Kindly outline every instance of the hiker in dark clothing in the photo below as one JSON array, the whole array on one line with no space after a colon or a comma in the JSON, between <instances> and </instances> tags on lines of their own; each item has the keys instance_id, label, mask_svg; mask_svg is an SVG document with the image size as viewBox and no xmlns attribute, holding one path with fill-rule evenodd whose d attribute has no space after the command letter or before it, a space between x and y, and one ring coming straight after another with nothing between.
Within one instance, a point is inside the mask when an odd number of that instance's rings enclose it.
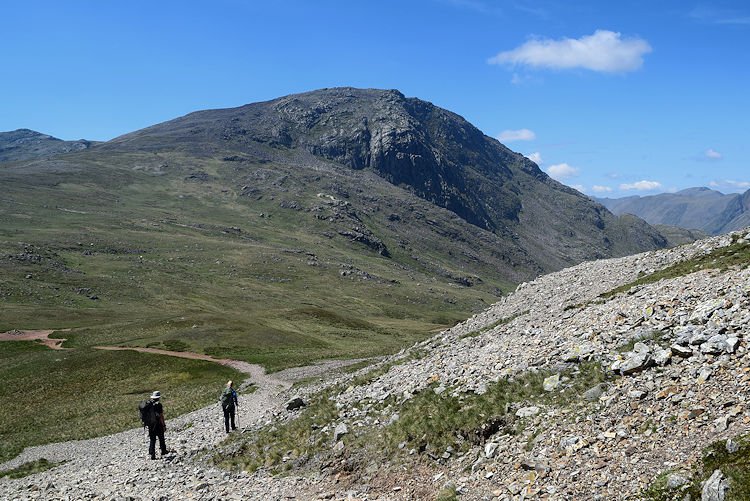
<instances>
[{"instance_id":1,"label":"hiker in dark clothing","mask_svg":"<svg viewBox=\"0 0 750 501\"><path fill-rule=\"evenodd\" d=\"M155 446L157 437L158 437L162 457L168 453L165 441L164 435L166 428L163 411L163 407L160 401L160 391L154 391L149 399L152 404L152 412L154 415L147 424L149 437L149 454L151 459L155 461Z\"/></svg>"},{"instance_id":2,"label":"hiker in dark clothing","mask_svg":"<svg viewBox=\"0 0 750 501\"><path fill-rule=\"evenodd\" d=\"M231 422L231 429L236 431L235 420L235 410L238 404L237 394L233 387L233 381L229 380L227 383L225 388L222 392L220 399L224 415L224 420L226 433L230 433L230 420Z\"/></svg>"}]
</instances>

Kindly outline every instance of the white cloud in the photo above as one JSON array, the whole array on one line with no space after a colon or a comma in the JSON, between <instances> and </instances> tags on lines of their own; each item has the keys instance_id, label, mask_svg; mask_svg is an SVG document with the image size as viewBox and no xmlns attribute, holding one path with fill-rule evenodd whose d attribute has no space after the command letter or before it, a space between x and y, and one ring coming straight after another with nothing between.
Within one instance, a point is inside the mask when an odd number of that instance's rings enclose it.
<instances>
[{"instance_id":1,"label":"white cloud","mask_svg":"<svg viewBox=\"0 0 750 501\"><path fill-rule=\"evenodd\" d=\"M608 193L613 191L612 187L600 185L595 185L593 186L592 187L592 191L596 193Z\"/></svg>"},{"instance_id":2,"label":"white cloud","mask_svg":"<svg viewBox=\"0 0 750 501\"><path fill-rule=\"evenodd\" d=\"M523 128L525 129L513 130L505 130L500 133L497 137L498 140L502 142L523 141L527 141L534 140L536 137L535 133L531 130Z\"/></svg>"},{"instance_id":3,"label":"white cloud","mask_svg":"<svg viewBox=\"0 0 750 501\"><path fill-rule=\"evenodd\" d=\"M647 41L639 38L621 38L621 33L605 30L596 30L593 35L584 36L578 39L564 38L559 40L545 39L533 39L510 51L501 52L487 61L491 64L499 64L522 65L540 68L564 69L583 68L598 72L619 73L637 70L642 66L644 55L653 50Z\"/></svg>"},{"instance_id":4,"label":"white cloud","mask_svg":"<svg viewBox=\"0 0 750 501\"><path fill-rule=\"evenodd\" d=\"M578 184L574 184L570 186L570 187L578 191L583 193L585 191L585 187L582 185Z\"/></svg>"},{"instance_id":5,"label":"white cloud","mask_svg":"<svg viewBox=\"0 0 750 501\"><path fill-rule=\"evenodd\" d=\"M719 181L711 181L709 184L710 187L715 188L729 190L745 190L750 189L750 181L723 180Z\"/></svg>"},{"instance_id":6,"label":"white cloud","mask_svg":"<svg viewBox=\"0 0 750 501\"><path fill-rule=\"evenodd\" d=\"M723 155L719 152L711 148L709 148L704 152L705 158L712 160L718 160L723 158Z\"/></svg>"},{"instance_id":7,"label":"white cloud","mask_svg":"<svg viewBox=\"0 0 750 501\"><path fill-rule=\"evenodd\" d=\"M546 172L553 178L559 181L568 178L577 176L579 173L579 169L576 168L565 163L550 165Z\"/></svg>"},{"instance_id":8,"label":"white cloud","mask_svg":"<svg viewBox=\"0 0 750 501\"><path fill-rule=\"evenodd\" d=\"M538 165L542 165L543 161L540 152L535 152L524 156L530 160Z\"/></svg>"},{"instance_id":9,"label":"white cloud","mask_svg":"<svg viewBox=\"0 0 750 501\"><path fill-rule=\"evenodd\" d=\"M618 189L627 191L631 190L646 191L651 191L656 190L662 187L662 183L655 181L642 180L631 184L621 184Z\"/></svg>"}]
</instances>

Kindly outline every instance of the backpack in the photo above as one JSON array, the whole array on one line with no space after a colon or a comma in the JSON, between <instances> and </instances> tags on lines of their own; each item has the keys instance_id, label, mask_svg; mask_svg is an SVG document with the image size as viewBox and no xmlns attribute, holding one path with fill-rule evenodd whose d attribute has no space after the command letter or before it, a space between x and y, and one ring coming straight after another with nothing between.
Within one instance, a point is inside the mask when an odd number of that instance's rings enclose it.
<instances>
[{"instance_id":1,"label":"backpack","mask_svg":"<svg viewBox=\"0 0 750 501\"><path fill-rule=\"evenodd\" d=\"M230 409L234 407L234 400L233 395L235 391L230 388L225 388L221 395L221 404L223 409Z\"/></svg>"},{"instance_id":2,"label":"backpack","mask_svg":"<svg viewBox=\"0 0 750 501\"><path fill-rule=\"evenodd\" d=\"M154 401L150 399L141 401L138 407L140 414L140 418L142 422L145 427L151 427L155 426L158 422L158 416L156 410Z\"/></svg>"}]
</instances>

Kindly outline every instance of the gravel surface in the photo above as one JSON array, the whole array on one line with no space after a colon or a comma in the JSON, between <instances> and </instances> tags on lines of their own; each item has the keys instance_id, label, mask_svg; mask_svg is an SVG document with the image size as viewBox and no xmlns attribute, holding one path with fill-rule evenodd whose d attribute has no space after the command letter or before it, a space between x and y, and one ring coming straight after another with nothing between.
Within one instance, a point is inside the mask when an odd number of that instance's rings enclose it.
<instances>
[{"instance_id":1,"label":"gravel surface","mask_svg":"<svg viewBox=\"0 0 750 501\"><path fill-rule=\"evenodd\" d=\"M226 436L221 408L216 404L167 421L166 443L170 453L155 462L148 459L148 438L143 429L135 429L100 438L51 444L27 448L16 458L0 465L0 471L11 469L28 462L44 458L52 462L65 462L51 470L19 479L0 478L0 499L184 499L212 499L218 497L224 499L285 499L304 489L315 491L322 485L307 479L288 478L280 481L256 475L231 474L208 464L204 450L222 441ZM330 361L267 375L261 366L235 361L227 364L250 376L240 387L240 391L251 382L258 388L252 393L239 394L239 423L243 429L272 418L272 413L281 410L294 381L327 374L336 369L361 360ZM169 412L168 395L164 407Z\"/></svg>"}]
</instances>

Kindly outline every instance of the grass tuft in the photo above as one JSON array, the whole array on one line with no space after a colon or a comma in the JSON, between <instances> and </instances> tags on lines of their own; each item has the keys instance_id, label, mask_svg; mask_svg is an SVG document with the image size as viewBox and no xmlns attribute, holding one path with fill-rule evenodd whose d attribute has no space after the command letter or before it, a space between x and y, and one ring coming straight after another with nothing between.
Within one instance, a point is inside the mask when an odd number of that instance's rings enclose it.
<instances>
[{"instance_id":1,"label":"grass tuft","mask_svg":"<svg viewBox=\"0 0 750 501\"><path fill-rule=\"evenodd\" d=\"M448 390L436 394L435 383L399 406L395 395L376 403L361 402L359 406L369 406L373 417L381 413L380 422L388 422L397 410L399 418L382 427L350 428L350 433L342 439L347 449L361 451L361 461L370 461L375 457L394 458L413 450L437 460L448 447L460 452L481 444L496 433L518 434L523 428L523 421L514 416L515 404L540 404L554 406L570 406L579 401L582 392L605 379L605 374L598 363L588 362L562 374L566 379L566 386L558 392L545 392L542 381L551 373L531 370L512 379L504 379L488 385L487 391L481 395L473 393L454 395ZM231 437L224 448L215 458L216 462L226 467L251 471L264 467L276 475L293 467L307 465L314 459L323 465L333 453L333 429L340 420L338 410L330 397L343 389L338 387L319 394L297 417L285 423L267 427L250 437ZM356 383L363 384L376 378L390 367L383 366L359 378Z\"/></svg>"},{"instance_id":2,"label":"grass tuft","mask_svg":"<svg viewBox=\"0 0 750 501\"><path fill-rule=\"evenodd\" d=\"M725 440L716 441L704 450L700 465L690 474L685 475L690 478L690 482L680 489L667 489L667 478L671 472L664 472L659 475L644 492L644 498L653 501L676 501L686 499L701 499L702 483L710 477L716 469L721 470L724 476L729 479L729 489L726 494L726 501L744 501L750 499L750 436L744 435L734 439L739 448L736 452L728 453Z\"/></svg>"},{"instance_id":3,"label":"grass tuft","mask_svg":"<svg viewBox=\"0 0 750 501\"><path fill-rule=\"evenodd\" d=\"M716 249L707 254L695 257L685 261L677 263L662 270L643 276L632 282L623 285L600 295L603 299L609 298L638 286L657 282L663 279L669 279L687 275L701 270L712 269L717 269L724 271L737 267L743 268L750 265L750 245L747 241L734 239L733 243L728 246Z\"/></svg>"},{"instance_id":4,"label":"grass tuft","mask_svg":"<svg viewBox=\"0 0 750 501\"><path fill-rule=\"evenodd\" d=\"M25 463L13 469L4 471L0 471L0 478L6 477L13 479L21 478L48 470L64 463L65 462L51 462L44 458L41 459Z\"/></svg>"},{"instance_id":5,"label":"grass tuft","mask_svg":"<svg viewBox=\"0 0 750 501\"><path fill-rule=\"evenodd\" d=\"M478 336L484 333L494 329L499 326L507 324L519 317L524 315L530 312L527 310L516 314L509 317L500 319L492 323L477 330L466 333L460 336L459 339L469 338Z\"/></svg>"}]
</instances>

